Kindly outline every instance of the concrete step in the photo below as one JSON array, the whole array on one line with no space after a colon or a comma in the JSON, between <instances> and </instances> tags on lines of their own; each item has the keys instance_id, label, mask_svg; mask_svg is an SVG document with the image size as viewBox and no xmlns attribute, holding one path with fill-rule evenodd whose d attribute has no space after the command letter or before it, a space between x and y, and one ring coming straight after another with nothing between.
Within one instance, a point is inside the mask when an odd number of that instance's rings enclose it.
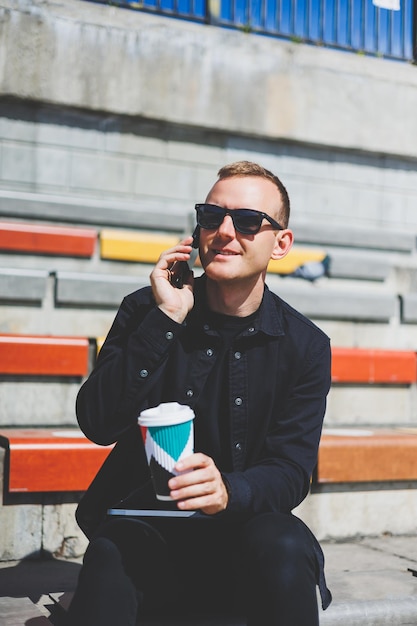
<instances>
[{"instance_id":1,"label":"concrete step","mask_svg":"<svg viewBox=\"0 0 417 626\"><path fill-rule=\"evenodd\" d=\"M329 396L325 419L325 426L329 427L336 426L366 426L415 425L417 420L417 385L358 385L354 384L348 385L337 385L332 386Z\"/></svg>"},{"instance_id":2,"label":"concrete step","mask_svg":"<svg viewBox=\"0 0 417 626\"><path fill-rule=\"evenodd\" d=\"M22 380L1 382L0 426L14 427L38 427L42 426L53 427L77 427L75 412L75 400L82 381L77 379L72 382L64 381L56 381L56 379L31 381L26 378Z\"/></svg>"},{"instance_id":3,"label":"concrete step","mask_svg":"<svg viewBox=\"0 0 417 626\"><path fill-rule=\"evenodd\" d=\"M326 560L327 582L333 594L333 601L328 610L320 615L320 626L356 626L409 625L417 623L417 579L410 570L415 570L417 563L417 546L415 536L392 536L386 535L373 538L367 538L339 543L322 543Z\"/></svg>"},{"instance_id":4,"label":"concrete step","mask_svg":"<svg viewBox=\"0 0 417 626\"><path fill-rule=\"evenodd\" d=\"M414 482L396 482L331 484L314 486L312 492L301 505L294 510L294 514L301 518L313 531L319 540L330 540L343 541L364 535L373 536L387 534L410 534L416 532L417 507L417 488Z\"/></svg>"},{"instance_id":5,"label":"concrete step","mask_svg":"<svg viewBox=\"0 0 417 626\"><path fill-rule=\"evenodd\" d=\"M393 626L406 625L410 626L417 623L417 600L413 597L404 597L389 600L369 601L341 604L329 609L320 620L321 626Z\"/></svg>"},{"instance_id":6,"label":"concrete step","mask_svg":"<svg viewBox=\"0 0 417 626\"><path fill-rule=\"evenodd\" d=\"M41 613L36 605L27 597L22 598L18 597L0 597L0 626L22 626L23 624L36 623L37 626L50 626L51 622Z\"/></svg>"},{"instance_id":7,"label":"concrete step","mask_svg":"<svg viewBox=\"0 0 417 626\"><path fill-rule=\"evenodd\" d=\"M326 563L327 583L333 594L333 602L325 612L320 610L320 626L403 626L417 623L417 579L413 574L417 569L417 536L385 536L371 537L353 540L346 542L322 542ZM51 596L67 607L76 585L81 559L68 561L51 558L47 560L25 560L18 562L0 563L0 626L20 626L31 617L37 616L39 625L43 624L42 617L52 604ZM211 621L204 619L197 624L194 620L193 626L243 626L241 622ZM155 620L142 626L168 626ZM180 626L178 622L169 621L169 626Z\"/></svg>"},{"instance_id":8,"label":"concrete step","mask_svg":"<svg viewBox=\"0 0 417 626\"><path fill-rule=\"evenodd\" d=\"M363 427L374 428L395 426L412 427L417 423L417 389L415 385L407 386L348 385L344 386L332 386L328 399L328 404L324 424L325 428L342 427L348 428ZM76 395L82 382L79 378L55 379L20 377L19 379L5 380L1 382L0 426L63 426L76 425L74 409Z\"/></svg>"}]
</instances>

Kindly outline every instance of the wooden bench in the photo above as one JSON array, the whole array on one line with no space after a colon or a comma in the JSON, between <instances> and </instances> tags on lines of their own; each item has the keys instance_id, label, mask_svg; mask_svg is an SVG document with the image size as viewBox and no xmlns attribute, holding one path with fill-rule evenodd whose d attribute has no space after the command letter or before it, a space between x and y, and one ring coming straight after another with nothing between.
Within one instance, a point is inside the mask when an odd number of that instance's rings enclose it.
<instances>
[{"instance_id":1,"label":"wooden bench","mask_svg":"<svg viewBox=\"0 0 417 626\"><path fill-rule=\"evenodd\" d=\"M402 427L389 428L357 427L352 428L324 428L319 450L319 457L315 479L319 484L330 483L351 483L417 480L417 429ZM417 381L417 354L410 350L385 350L332 347L332 385L341 386L345 384L376 385L396 386L401 385L414 385Z\"/></svg>"},{"instance_id":2,"label":"wooden bench","mask_svg":"<svg viewBox=\"0 0 417 626\"><path fill-rule=\"evenodd\" d=\"M332 347L332 383L361 383L412 384L417 382L417 357L415 352L410 350L390 350Z\"/></svg>"},{"instance_id":3,"label":"wooden bench","mask_svg":"<svg viewBox=\"0 0 417 626\"><path fill-rule=\"evenodd\" d=\"M317 477L318 483L400 480L417 480L417 431L410 429L343 429L324 430L320 449ZM63 435L60 429L46 431L34 429L29 430L9 429L2 440L10 455L10 490L36 490L34 485L25 486L21 481L27 473L25 480L39 480L36 476L41 467L55 467L57 462L69 467L92 468L86 479L77 478L77 484L81 491L105 458L104 449L89 442L79 432L67 431ZM88 374L89 342L87 338L0 335L0 373L15 375L49 375L84 376ZM385 350L332 347L332 385L354 384L375 385L414 385L417 381L417 354L410 350ZM65 490L66 473L53 470L50 477L45 473L44 482L49 485L48 490ZM75 484L68 478L69 490L73 490ZM97 346L101 346L102 338L97 338Z\"/></svg>"},{"instance_id":4,"label":"wooden bench","mask_svg":"<svg viewBox=\"0 0 417 626\"><path fill-rule=\"evenodd\" d=\"M324 250L315 248L305 248L295 245L283 259L279 260L271 260L268 265L267 269L268 273L274 273L283 275L287 275L291 274L304 265L311 263L319 263L323 261L326 256L326 252Z\"/></svg>"},{"instance_id":5,"label":"wooden bench","mask_svg":"<svg viewBox=\"0 0 417 626\"><path fill-rule=\"evenodd\" d=\"M129 261L145 263L156 263L161 253L165 250L174 246L179 242L180 238L175 235L160 234L149 232L141 232L135 231L103 229L100 233L100 254L101 258L123 261Z\"/></svg>"},{"instance_id":6,"label":"wooden bench","mask_svg":"<svg viewBox=\"0 0 417 626\"><path fill-rule=\"evenodd\" d=\"M50 226L41 224L0 221L0 250L9 252L81 257L91 257L94 253L97 237L97 231L93 229L74 228L65 226Z\"/></svg>"},{"instance_id":7,"label":"wooden bench","mask_svg":"<svg viewBox=\"0 0 417 626\"><path fill-rule=\"evenodd\" d=\"M2 334L0 338L0 375L10 375L31 376L35 375L44 376L57 376L80 377L87 375L89 366L89 342L87 338L31 335L22 335Z\"/></svg>"},{"instance_id":8,"label":"wooden bench","mask_svg":"<svg viewBox=\"0 0 417 626\"><path fill-rule=\"evenodd\" d=\"M103 229L100 233L100 255L102 259L109 259L121 261L129 261L152 264L156 263L161 253L165 250L176 245L181 238L175 235L159 234L152 232L141 232L129 230ZM322 261L326 255L325 250L314 248L304 248L295 246L283 260L269 262L268 273L290 274L305 263ZM199 260L196 265L200 265Z\"/></svg>"},{"instance_id":9,"label":"wooden bench","mask_svg":"<svg viewBox=\"0 0 417 626\"><path fill-rule=\"evenodd\" d=\"M5 489L7 493L63 492L84 491L88 486L113 446L98 446L87 439L78 429L45 428L2 428L0 432L0 446L6 450ZM82 337L42 336L34 335L9 335L0 335L0 375L33 376L85 377L89 371L89 339Z\"/></svg>"},{"instance_id":10,"label":"wooden bench","mask_svg":"<svg viewBox=\"0 0 417 626\"><path fill-rule=\"evenodd\" d=\"M0 429L0 444L6 451L6 464L5 473L7 484L3 486L7 493L66 492L85 491L95 476L98 470L110 452L113 446L98 446L90 441L77 429L12 429Z\"/></svg>"},{"instance_id":11,"label":"wooden bench","mask_svg":"<svg viewBox=\"0 0 417 626\"><path fill-rule=\"evenodd\" d=\"M319 451L316 479L318 483L357 483L372 482L417 481L417 428L411 429L403 428L381 429L339 428L341 429L324 429L322 436Z\"/></svg>"},{"instance_id":12,"label":"wooden bench","mask_svg":"<svg viewBox=\"0 0 417 626\"><path fill-rule=\"evenodd\" d=\"M315 479L317 483L369 482L417 480L417 428L392 428L324 428L319 451L319 460ZM353 384L399 386L417 384L417 354L410 350L387 350L332 347L332 385ZM97 349L101 348L105 338L100 336L97 340Z\"/></svg>"}]
</instances>

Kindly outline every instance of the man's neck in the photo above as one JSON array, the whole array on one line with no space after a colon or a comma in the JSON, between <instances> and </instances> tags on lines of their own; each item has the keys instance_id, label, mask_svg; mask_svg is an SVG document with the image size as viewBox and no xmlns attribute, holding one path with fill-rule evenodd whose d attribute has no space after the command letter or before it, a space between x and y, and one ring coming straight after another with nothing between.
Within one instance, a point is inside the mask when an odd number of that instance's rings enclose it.
<instances>
[{"instance_id":1,"label":"man's neck","mask_svg":"<svg viewBox=\"0 0 417 626\"><path fill-rule=\"evenodd\" d=\"M207 299L209 307L213 312L239 317L246 317L252 314L259 308L264 294L264 281L258 281L253 285L244 285L238 284L238 281L232 281L229 283L220 283L207 279L206 287L207 291Z\"/></svg>"}]
</instances>

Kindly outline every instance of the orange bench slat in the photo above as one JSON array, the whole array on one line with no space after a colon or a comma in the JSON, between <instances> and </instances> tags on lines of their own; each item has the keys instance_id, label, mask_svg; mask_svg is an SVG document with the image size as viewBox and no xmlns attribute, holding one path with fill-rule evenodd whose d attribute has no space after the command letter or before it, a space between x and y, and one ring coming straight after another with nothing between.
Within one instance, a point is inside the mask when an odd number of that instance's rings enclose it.
<instances>
[{"instance_id":1,"label":"orange bench slat","mask_svg":"<svg viewBox=\"0 0 417 626\"><path fill-rule=\"evenodd\" d=\"M416 353L412 351L380 350L353 348L332 348L332 382L363 383L411 384L417 381Z\"/></svg>"},{"instance_id":2,"label":"orange bench slat","mask_svg":"<svg viewBox=\"0 0 417 626\"><path fill-rule=\"evenodd\" d=\"M91 257L94 253L97 237L97 231L93 229L76 228L5 222L0 222L0 249L7 251L60 255L64 256Z\"/></svg>"},{"instance_id":3,"label":"orange bench slat","mask_svg":"<svg viewBox=\"0 0 417 626\"><path fill-rule=\"evenodd\" d=\"M0 374L17 375L85 376L88 372L89 343L87 338L75 337L8 335L0 335Z\"/></svg>"},{"instance_id":4,"label":"orange bench slat","mask_svg":"<svg viewBox=\"0 0 417 626\"><path fill-rule=\"evenodd\" d=\"M402 481L417 480L417 432L403 432L399 430L357 431L361 434L343 434L343 430L338 434L327 434L324 430L320 444L317 471L317 483L328 483Z\"/></svg>"},{"instance_id":5,"label":"orange bench slat","mask_svg":"<svg viewBox=\"0 0 417 626\"><path fill-rule=\"evenodd\" d=\"M8 484L7 489L10 493L22 493L81 491L86 490L110 452L113 446L98 446L84 437L81 432L74 430L73 434L67 431L24 430L13 429L0 431L0 443L9 450Z\"/></svg>"}]
</instances>

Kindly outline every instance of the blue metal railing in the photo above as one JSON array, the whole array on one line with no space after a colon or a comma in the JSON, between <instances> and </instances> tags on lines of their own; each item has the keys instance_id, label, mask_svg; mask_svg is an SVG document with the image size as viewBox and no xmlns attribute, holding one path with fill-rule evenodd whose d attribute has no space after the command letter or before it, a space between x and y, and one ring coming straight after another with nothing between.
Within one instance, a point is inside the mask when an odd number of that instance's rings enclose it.
<instances>
[{"instance_id":1,"label":"blue metal railing","mask_svg":"<svg viewBox=\"0 0 417 626\"><path fill-rule=\"evenodd\" d=\"M400 0L399 11L376 7L371 0L142 0L138 1L122 0L112 0L112 3L187 19L263 34L320 45L402 60L417 61L416 27L417 17L417 0Z\"/></svg>"}]
</instances>

